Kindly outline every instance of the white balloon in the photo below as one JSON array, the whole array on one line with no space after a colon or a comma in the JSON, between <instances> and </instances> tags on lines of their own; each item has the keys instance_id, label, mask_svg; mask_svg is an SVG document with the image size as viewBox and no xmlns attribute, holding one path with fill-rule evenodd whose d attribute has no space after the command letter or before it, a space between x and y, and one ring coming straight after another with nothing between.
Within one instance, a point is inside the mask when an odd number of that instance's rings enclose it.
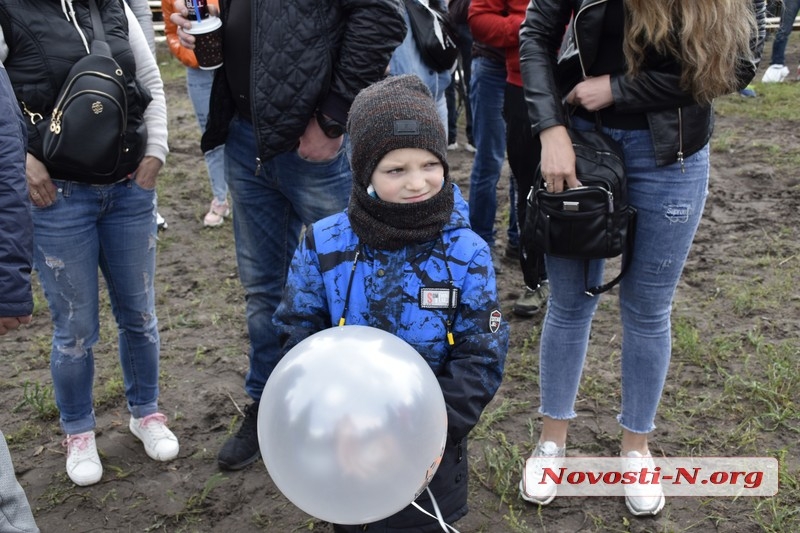
<instances>
[{"instance_id":1,"label":"white balloon","mask_svg":"<svg viewBox=\"0 0 800 533\"><path fill-rule=\"evenodd\" d=\"M276 366L263 391L258 414L258 436L261 453L269 473L278 489L296 506L316 518L343 525L368 523L391 516L411 503L426 487L438 467L445 445L447 425L446 407L438 381L428 365L412 346L393 334L371 327L354 325L330 328L317 333L297 344Z\"/></svg>"}]
</instances>

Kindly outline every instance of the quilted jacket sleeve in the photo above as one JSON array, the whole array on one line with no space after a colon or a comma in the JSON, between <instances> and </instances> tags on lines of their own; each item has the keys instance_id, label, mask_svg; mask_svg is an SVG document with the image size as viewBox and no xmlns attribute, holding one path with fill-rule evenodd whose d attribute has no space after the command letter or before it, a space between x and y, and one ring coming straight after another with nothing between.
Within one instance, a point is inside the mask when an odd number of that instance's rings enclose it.
<instances>
[{"instance_id":1,"label":"quilted jacket sleeve","mask_svg":"<svg viewBox=\"0 0 800 533\"><path fill-rule=\"evenodd\" d=\"M401 9L401 0L342 0L342 7L344 14L345 26L337 63L334 66L330 90L319 106L324 113L344 123L352 101L360 90L382 78L394 50L402 42L406 32L406 26Z\"/></svg>"}]
</instances>

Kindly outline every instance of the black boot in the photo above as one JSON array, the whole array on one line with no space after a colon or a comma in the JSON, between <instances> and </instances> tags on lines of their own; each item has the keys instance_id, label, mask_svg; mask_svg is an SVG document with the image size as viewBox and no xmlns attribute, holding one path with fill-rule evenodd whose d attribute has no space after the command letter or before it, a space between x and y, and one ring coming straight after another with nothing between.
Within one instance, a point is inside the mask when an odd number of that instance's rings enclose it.
<instances>
[{"instance_id":1,"label":"black boot","mask_svg":"<svg viewBox=\"0 0 800 533\"><path fill-rule=\"evenodd\" d=\"M260 455L257 431L257 424L259 403L255 402L244 407L245 417L237 433L227 440L218 454L218 463L220 468L224 470L239 470L256 461Z\"/></svg>"}]
</instances>

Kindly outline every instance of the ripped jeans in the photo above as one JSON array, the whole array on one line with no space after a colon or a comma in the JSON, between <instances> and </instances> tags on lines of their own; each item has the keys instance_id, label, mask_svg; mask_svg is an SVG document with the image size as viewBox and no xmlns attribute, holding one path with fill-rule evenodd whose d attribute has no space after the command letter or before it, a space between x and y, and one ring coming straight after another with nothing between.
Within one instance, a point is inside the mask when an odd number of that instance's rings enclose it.
<instances>
[{"instance_id":1,"label":"ripped jeans","mask_svg":"<svg viewBox=\"0 0 800 533\"><path fill-rule=\"evenodd\" d=\"M648 433L655 428L654 421L671 357L671 309L675 291L702 215L708 191L709 163L708 145L685 160L685 173L677 163L661 167L656 166L649 130L603 129L622 144L626 158L629 202L638 209L634 252L631 265L619 288L620 311L623 331L621 361L622 403L618 420L622 427L635 433ZM567 420L576 417L574 408L589 341L592 320L600 298L584 295L584 262L545 256L551 294L543 324L540 353L541 414L557 420ZM590 261L589 284L596 285L603 276L604 260ZM577 118L574 123L581 128L592 128L592 124Z\"/></svg>"},{"instance_id":2,"label":"ripped jeans","mask_svg":"<svg viewBox=\"0 0 800 533\"><path fill-rule=\"evenodd\" d=\"M133 179L109 185L91 185L68 181L52 180L58 190L56 203L44 208L33 207L34 233L34 264L47 299L54 327L51 352L51 371L61 427L67 435L91 431L95 426L92 391L94 374L93 346L97 343L99 334L99 282L98 267L105 277L112 309L119 331L119 354L128 408L133 416L139 418L157 412L159 360L160 345L155 312L154 279L156 251L156 191L140 188Z\"/></svg>"}]
</instances>

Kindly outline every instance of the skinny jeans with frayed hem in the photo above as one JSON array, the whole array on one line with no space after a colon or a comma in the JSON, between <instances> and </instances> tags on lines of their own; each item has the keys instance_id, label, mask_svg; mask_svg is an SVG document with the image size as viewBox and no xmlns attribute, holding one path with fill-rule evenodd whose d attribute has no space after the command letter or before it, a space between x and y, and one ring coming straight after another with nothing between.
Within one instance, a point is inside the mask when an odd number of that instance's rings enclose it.
<instances>
[{"instance_id":1,"label":"skinny jeans with frayed hem","mask_svg":"<svg viewBox=\"0 0 800 533\"><path fill-rule=\"evenodd\" d=\"M657 168L649 130L623 130L604 128L605 132L621 143L625 154L629 201L638 211L634 251L630 268L618 287L623 334L621 364L622 404L618 420L623 428L635 433L648 433L655 428L654 421L671 357L671 310L674 294L700 220L708 192L709 160L708 146L685 159L683 171L679 162ZM574 407L588 346L592 321L600 298L584 294L584 261L545 256L551 292L543 324L540 351L541 414L557 420L566 420L576 417ZM592 260L589 267L589 285L599 284L603 276L604 260ZM591 129L593 124L575 117L574 124L581 129Z\"/></svg>"},{"instance_id":2,"label":"skinny jeans with frayed hem","mask_svg":"<svg viewBox=\"0 0 800 533\"><path fill-rule=\"evenodd\" d=\"M49 306L54 328L51 352L51 371L61 427L66 434L77 434L95 429L95 419L93 407L94 347L99 337L99 268L106 281L112 309L118 328L119 355L128 407L133 417L140 418L157 412L160 344L155 308L154 279L157 235L156 216L156 191L142 188L131 178L109 185L93 185L53 179L58 194L55 203L45 208L33 207L34 233L34 263Z\"/></svg>"}]
</instances>

